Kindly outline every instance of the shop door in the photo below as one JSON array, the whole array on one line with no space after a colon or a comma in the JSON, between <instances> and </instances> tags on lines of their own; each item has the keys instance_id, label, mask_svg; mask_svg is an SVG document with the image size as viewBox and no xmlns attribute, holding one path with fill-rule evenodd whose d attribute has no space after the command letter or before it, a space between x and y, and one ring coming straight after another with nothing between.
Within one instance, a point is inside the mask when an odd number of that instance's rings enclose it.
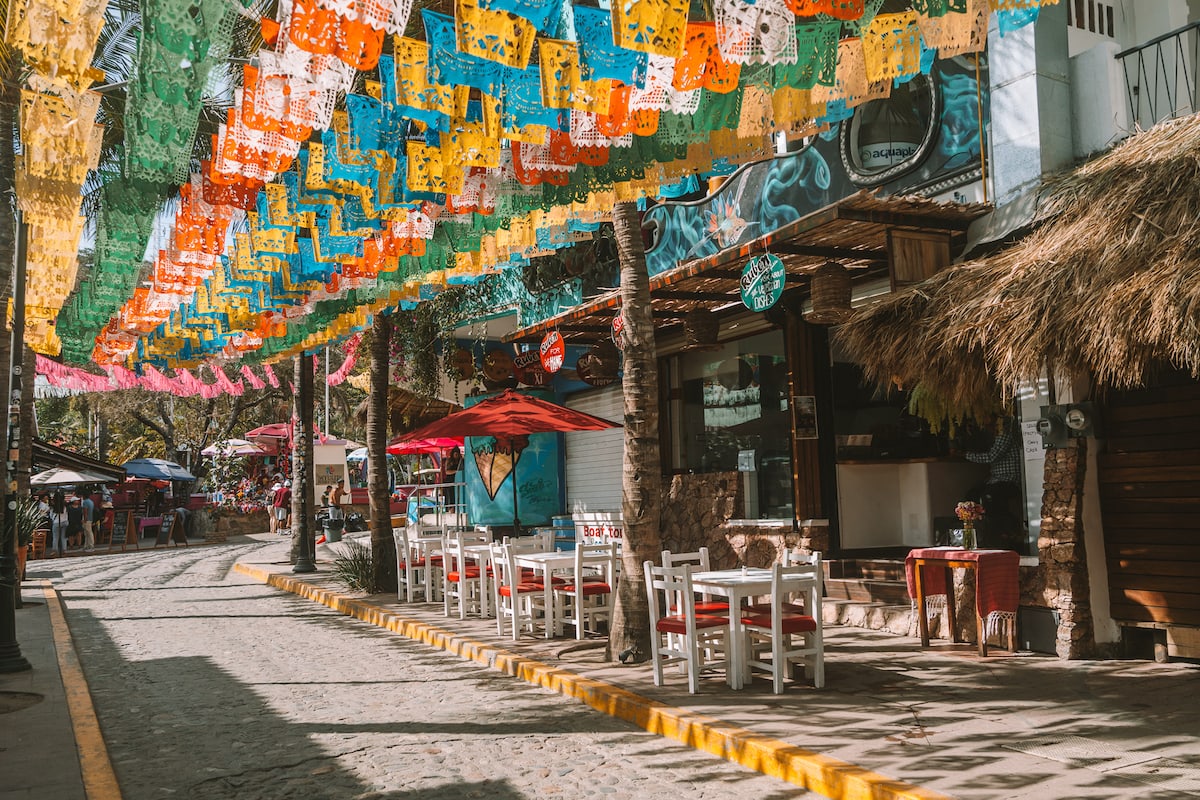
<instances>
[{"instance_id":1,"label":"shop door","mask_svg":"<svg viewBox=\"0 0 1200 800\"><path fill-rule=\"evenodd\" d=\"M565 433L566 511L622 511L622 483L624 440L624 428ZM622 388L619 383L605 388L572 395L565 403L567 407L617 422L622 421L624 414Z\"/></svg>"},{"instance_id":2,"label":"shop door","mask_svg":"<svg viewBox=\"0 0 1200 800\"><path fill-rule=\"evenodd\" d=\"M1110 590L1112 617L1119 622L1200 627L1200 384L1186 376L1174 375L1146 389L1108 394L1103 415L1105 449L1098 457L1101 504Z\"/></svg>"}]
</instances>

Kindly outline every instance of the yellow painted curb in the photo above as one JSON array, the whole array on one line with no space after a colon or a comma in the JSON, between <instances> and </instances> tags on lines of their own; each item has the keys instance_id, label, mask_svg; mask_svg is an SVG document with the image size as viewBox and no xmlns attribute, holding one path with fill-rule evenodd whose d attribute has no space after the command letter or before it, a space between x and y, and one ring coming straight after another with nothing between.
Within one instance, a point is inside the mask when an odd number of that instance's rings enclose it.
<instances>
[{"instance_id":1,"label":"yellow painted curb","mask_svg":"<svg viewBox=\"0 0 1200 800\"><path fill-rule=\"evenodd\" d=\"M947 795L883 776L860 767L702 715L671 706L602 681L591 679L454 633L308 583L300 579L237 562L234 570L264 583L314 601L345 614L548 689L579 700L597 710L652 732L836 800L951 800Z\"/></svg>"},{"instance_id":2,"label":"yellow painted curb","mask_svg":"<svg viewBox=\"0 0 1200 800\"><path fill-rule=\"evenodd\" d=\"M40 582L50 617L56 653L79 756L83 783L87 800L121 800L122 796L97 719L87 683L81 668L58 594L48 579Z\"/></svg>"}]
</instances>

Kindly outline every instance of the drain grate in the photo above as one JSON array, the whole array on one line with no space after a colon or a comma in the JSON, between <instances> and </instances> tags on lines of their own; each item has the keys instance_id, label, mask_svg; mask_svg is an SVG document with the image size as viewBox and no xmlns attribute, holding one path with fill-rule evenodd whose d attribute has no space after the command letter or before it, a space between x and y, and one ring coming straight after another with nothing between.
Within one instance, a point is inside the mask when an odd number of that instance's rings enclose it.
<instances>
[{"instance_id":1,"label":"drain grate","mask_svg":"<svg viewBox=\"0 0 1200 800\"><path fill-rule=\"evenodd\" d=\"M1200 766L1170 758L1157 758L1123 769L1117 775L1168 790L1191 793L1200 793Z\"/></svg>"},{"instance_id":2,"label":"drain grate","mask_svg":"<svg viewBox=\"0 0 1200 800\"><path fill-rule=\"evenodd\" d=\"M1154 754L1131 752L1098 741L1076 736L1042 736L1002 745L1006 748L1057 761L1102 772L1123 769L1157 758Z\"/></svg>"}]
</instances>

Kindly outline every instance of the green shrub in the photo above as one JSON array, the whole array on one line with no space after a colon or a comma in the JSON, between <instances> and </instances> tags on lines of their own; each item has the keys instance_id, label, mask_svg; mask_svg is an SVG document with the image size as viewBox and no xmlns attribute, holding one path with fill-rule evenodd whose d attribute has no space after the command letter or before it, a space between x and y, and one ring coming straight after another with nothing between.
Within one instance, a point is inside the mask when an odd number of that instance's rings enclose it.
<instances>
[{"instance_id":1,"label":"green shrub","mask_svg":"<svg viewBox=\"0 0 1200 800\"><path fill-rule=\"evenodd\" d=\"M356 539L348 539L343 542L341 547L336 550L333 565L333 577L346 585L350 590L371 593L375 592L372 551L369 546Z\"/></svg>"}]
</instances>

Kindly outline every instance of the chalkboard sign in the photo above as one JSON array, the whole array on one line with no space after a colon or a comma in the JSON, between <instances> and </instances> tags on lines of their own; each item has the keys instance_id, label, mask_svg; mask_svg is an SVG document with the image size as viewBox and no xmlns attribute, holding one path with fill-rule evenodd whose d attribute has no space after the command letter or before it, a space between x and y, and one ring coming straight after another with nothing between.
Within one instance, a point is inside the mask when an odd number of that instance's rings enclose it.
<instances>
[{"instance_id":1,"label":"chalkboard sign","mask_svg":"<svg viewBox=\"0 0 1200 800\"><path fill-rule=\"evenodd\" d=\"M162 520L155 543L155 547L165 546L173 541L177 544L188 545L183 519L179 518L178 514L174 509L163 512Z\"/></svg>"},{"instance_id":2,"label":"chalkboard sign","mask_svg":"<svg viewBox=\"0 0 1200 800\"><path fill-rule=\"evenodd\" d=\"M165 511L162 515L160 527L156 537L155 547L163 546L167 545L170 541L176 521L176 511Z\"/></svg>"},{"instance_id":3,"label":"chalkboard sign","mask_svg":"<svg viewBox=\"0 0 1200 800\"><path fill-rule=\"evenodd\" d=\"M140 549L138 538L138 529L134 523L134 510L114 511L113 526L109 540L109 551L119 546L123 553L127 545L132 545L136 549Z\"/></svg>"}]
</instances>

